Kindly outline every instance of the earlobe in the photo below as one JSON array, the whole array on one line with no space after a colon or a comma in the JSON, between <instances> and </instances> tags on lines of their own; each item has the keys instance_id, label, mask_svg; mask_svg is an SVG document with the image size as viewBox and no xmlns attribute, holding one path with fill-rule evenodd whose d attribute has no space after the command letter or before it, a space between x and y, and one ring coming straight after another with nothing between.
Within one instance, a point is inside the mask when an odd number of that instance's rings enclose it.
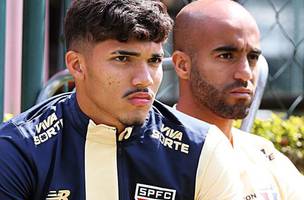
<instances>
[{"instance_id":1,"label":"earlobe","mask_svg":"<svg viewBox=\"0 0 304 200\"><path fill-rule=\"evenodd\" d=\"M80 54L74 51L68 51L66 54L65 59L66 57L66 65L69 71L74 78L75 79L83 79L84 75L84 71L83 67L81 63L82 63L82 59Z\"/></svg>"},{"instance_id":2,"label":"earlobe","mask_svg":"<svg viewBox=\"0 0 304 200\"><path fill-rule=\"evenodd\" d=\"M172 55L172 61L174 65L175 70L179 78L184 79L189 79L190 75L191 65L191 61L188 55L183 52L179 51L175 51Z\"/></svg>"}]
</instances>

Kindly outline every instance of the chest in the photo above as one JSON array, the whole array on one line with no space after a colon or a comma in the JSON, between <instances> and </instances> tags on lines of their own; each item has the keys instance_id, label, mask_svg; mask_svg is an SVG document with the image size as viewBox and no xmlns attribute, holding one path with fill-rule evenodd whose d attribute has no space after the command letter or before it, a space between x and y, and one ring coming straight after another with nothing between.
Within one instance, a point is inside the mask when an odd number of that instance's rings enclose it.
<instances>
[{"instance_id":1,"label":"chest","mask_svg":"<svg viewBox=\"0 0 304 200\"><path fill-rule=\"evenodd\" d=\"M280 200L282 199L280 195L275 175L271 172L271 161L264 154L259 151L252 150L244 150L244 149L240 151L236 151L239 162L239 165L241 173L241 179L243 183L245 191L244 200L253 200L257 199L262 200Z\"/></svg>"},{"instance_id":2,"label":"chest","mask_svg":"<svg viewBox=\"0 0 304 200\"><path fill-rule=\"evenodd\" d=\"M199 154L195 155L182 152L179 148L168 147L159 139L149 137L148 139L109 143L86 141L85 143L68 147L69 152L65 152L65 146L56 151L56 155L51 160L48 174L44 178L45 182L39 186L39 190L44 191L44 199L91 200L116 200L121 199L125 200L142 199L158 199L173 200L194 199L195 191L195 181L197 166L193 159L198 159ZM182 144L175 144L180 146Z\"/></svg>"}]
</instances>

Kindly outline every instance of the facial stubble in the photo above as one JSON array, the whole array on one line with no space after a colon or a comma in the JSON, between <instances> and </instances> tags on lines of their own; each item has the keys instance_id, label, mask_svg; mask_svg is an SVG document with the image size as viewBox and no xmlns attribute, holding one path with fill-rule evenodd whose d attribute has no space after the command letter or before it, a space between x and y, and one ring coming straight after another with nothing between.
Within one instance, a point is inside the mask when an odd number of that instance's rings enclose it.
<instances>
[{"instance_id":1,"label":"facial stubble","mask_svg":"<svg viewBox=\"0 0 304 200\"><path fill-rule=\"evenodd\" d=\"M240 99L235 102L237 103L232 104L228 103L227 99L228 97L228 91L234 88L242 86L247 83L242 82L237 80L233 83L227 84L221 91L214 86L206 81L205 77L200 73L197 66L193 66L191 71L190 84L191 91L195 99L199 106L203 106L207 108L217 115L223 118L232 119L242 119L246 117L249 111L249 108L252 102L252 97L249 101L244 99Z\"/></svg>"}]
</instances>

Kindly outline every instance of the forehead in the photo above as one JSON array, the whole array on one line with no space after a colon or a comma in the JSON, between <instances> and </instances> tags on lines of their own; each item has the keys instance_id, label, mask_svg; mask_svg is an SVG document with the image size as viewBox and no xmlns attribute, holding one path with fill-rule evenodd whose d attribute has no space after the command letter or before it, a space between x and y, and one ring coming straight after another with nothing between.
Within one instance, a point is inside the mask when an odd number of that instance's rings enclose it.
<instances>
[{"instance_id":1,"label":"forehead","mask_svg":"<svg viewBox=\"0 0 304 200\"><path fill-rule=\"evenodd\" d=\"M196 37L200 39L197 44L199 44L201 48L216 48L217 46L221 46L228 45L237 47L239 49L245 49L249 50L254 49L260 49L260 38L259 31L255 23L239 19L240 20L228 19L212 19L212 18L203 22L205 23L200 25L196 32Z\"/></svg>"},{"instance_id":2,"label":"forehead","mask_svg":"<svg viewBox=\"0 0 304 200\"><path fill-rule=\"evenodd\" d=\"M116 40L107 40L91 45L91 53L94 54L99 54L108 55L113 54L113 52L125 51L130 52L136 53L136 55L146 57L150 57L155 54L161 54L162 56L163 52L162 43L157 43L149 41L136 41L120 42Z\"/></svg>"}]
</instances>

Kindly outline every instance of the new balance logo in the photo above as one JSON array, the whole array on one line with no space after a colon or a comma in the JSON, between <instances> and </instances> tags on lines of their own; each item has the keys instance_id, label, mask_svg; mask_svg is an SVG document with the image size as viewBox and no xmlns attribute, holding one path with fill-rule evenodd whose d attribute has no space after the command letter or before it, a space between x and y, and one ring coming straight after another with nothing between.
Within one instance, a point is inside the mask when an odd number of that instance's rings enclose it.
<instances>
[{"instance_id":1,"label":"new balance logo","mask_svg":"<svg viewBox=\"0 0 304 200\"><path fill-rule=\"evenodd\" d=\"M136 188L135 195L135 199L138 200L175 200L176 190L175 190L164 188L149 185L141 184L137 183Z\"/></svg>"},{"instance_id":2,"label":"new balance logo","mask_svg":"<svg viewBox=\"0 0 304 200\"><path fill-rule=\"evenodd\" d=\"M49 191L49 195L48 193L46 200L69 200L68 198L70 194L70 191L68 190L59 190L58 192L56 191Z\"/></svg>"}]
</instances>

